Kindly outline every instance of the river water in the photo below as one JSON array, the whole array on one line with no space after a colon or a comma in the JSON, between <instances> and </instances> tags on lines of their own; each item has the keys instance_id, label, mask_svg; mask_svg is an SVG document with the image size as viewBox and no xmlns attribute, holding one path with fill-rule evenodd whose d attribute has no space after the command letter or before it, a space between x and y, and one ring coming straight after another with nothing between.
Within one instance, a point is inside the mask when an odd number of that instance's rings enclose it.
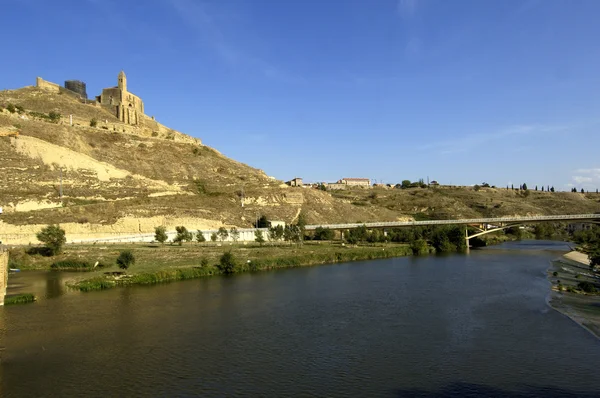
<instances>
[{"instance_id":1,"label":"river water","mask_svg":"<svg viewBox=\"0 0 600 398\"><path fill-rule=\"evenodd\" d=\"M566 246L560 243L523 242L507 244L462 255L402 258L208 278L149 287L120 288L107 291L87 293L67 292L63 287L63 274L46 272L12 274L8 280L13 290L34 291L43 296L37 303L0 308L1 345L5 347L0 368L0 397L46 396L274 396L387 396L391 397L484 396L600 396L600 342L584 329L546 305L549 287L544 271Z\"/></svg>"}]
</instances>

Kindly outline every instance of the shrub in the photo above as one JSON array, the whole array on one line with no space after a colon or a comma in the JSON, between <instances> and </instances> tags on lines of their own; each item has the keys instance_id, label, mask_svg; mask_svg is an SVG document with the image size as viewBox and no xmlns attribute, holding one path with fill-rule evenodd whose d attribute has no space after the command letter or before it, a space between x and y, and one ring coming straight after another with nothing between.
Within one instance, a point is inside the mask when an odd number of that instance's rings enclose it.
<instances>
[{"instance_id":1,"label":"shrub","mask_svg":"<svg viewBox=\"0 0 600 398\"><path fill-rule=\"evenodd\" d=\"M128 269L130 266L135 264L135 258L131 250L125 250L121 252L120 253L120 254L116 261L117 265L122 269Z\"/></svg>"},{"instance_id":2,"label":"shrub","mask_svg":"<svg viewBox=\"0 0 600 398\"><path fill-rule=\"evenodd\" d=\"M184 241L191 242L193 239L193 235L183 226L177 226L176 229L177 234L173 241L177 243L181 246Z\"/></svg>"},{"instance_id":3,"label":"shrub","mask_svg":"<svg viewBox=\"0 0 600 398\"><path fill-rule=\"evenodd\" d=\"M217 235L218 234L213 232L210 237L210 238L212 242L216 242L218 238Z\"/></svg>"},{"instance_id":4,"label":"shrub","mask_svg":"<svg viewBox=\"0 0 600 398\"><path fill-rule=\"evenodd\" d=\"M90 121L90 127L96 127L97 125L97 120L94 118L93 117Z\"/></svg>"},{"instance_id":5,"label":"shrub","mask_svg":"<svg viewBox=\"0 0 600 398\"><path fill-rule=\"evenodd\" d=\"M196 239L198 243L201 243L206 241L206 237L205 239L203 232L200 230L198 230L196 234Z\"/></svg>"},{"instance_id":6,"label":"shrub","mask_svg":"<svg viewBox=\"0 0 600 398\"><path fill-rule=\"evenodd\" d=\"M153 131L151 135L152 137L156 137L160 134L156 131Z\"/></svg>"},{"instance_id":7,"label":"shrub","mask_svg":"<svg viewBox=\"0 0 600 398\"><path fill-rule=\"evenodd\" d=\"M50 111L48 115L49 120L54 123L58 123L61 117L61 114L57 112L53 111Z\"/></svg>"},{"instance_id":8,"label":"shrub","mask_svg":"<svg viewBox=\"0 0 600 398\"><path fill-rule=\"evenodd\" d=\"M5 302L4 303L5 305L20 304L28 303L36 301L36 297L32 294L28 293L24 294L20 294L15 296L9 296L5 298Z\"/></svg>"},{"instance_id":9,"label":"shrub","mask_svg":"<svg viewBox=\"0 0 600 398\"><path fill-rule=\"evenodd\" d=\"M37 239L44 244L50 251L52 255L60 253L62 249L62 247L66 242L65 231L57 225L49 225L36 234Z\"/></svg>"},{"instance_id":10,"label":"shrub","mask_svg":"<svg viewBox=\"0 0 600 398\"><path fill-rule=\"evenodd\" d=\"M229 233L225 227L220 227L217 232L217 234L219 238L222 242L229 236Z\"/></svg>"},{"instance_id":11,"label":"shrub","mask_svg":"<svg viewBox=\"0 0 600 398\"><path fill-rule=\"evenodd\" d=\"M20 114L23 114L25 111L24 107L21 105L16 105L15 107L17 112Z\"/></svg>"},{"instance_id":12,"label":"shrub","mask_svg":"<svg viewBox=\"0 0 600 398\"><path fill-rule=\"evenodd\" d=\"M209 264L209 262L207 258L202 258L200 262L201 266L203 267L207 267Z\"/></svg>"},{"instance_id":13,"label":"shrub","mask_svg":"<svg viewBox=\"0 0 600 398\"><path fill-rule=\"evenodd\" d=\"M558 276L558 272L554 271L553 274L554 277L557 277Z\"/></svg>"},{"instance_id":14,"label":"shrub","mask_svg":"<svg viewBox=\"0 0 600 398\"><path fill-rule=\"evenodd\" d=\"M235 272L237 268L237 263L235 257L231 251L228 251L223 254L220 259L219 263L217 267L220 271L226 274L230 274Z\"/></svg>"},{"instance_id":15,"label":"shrub","mask_svg":"<svg viewBox=\"0 0 600 398\"><path fill-rule=\"evenodd\" d=\"M423 239L416 239L410 243L410 247L413 254L414 255L420 255L427 254L429 250L428 249L427 242Z\"/></svg>"},{"instance_id":16,"label":"shrub","mask_svg":"<svg viewBox=\"0 0 600 398\"><path fill-rule=\"evenodd\" d=\"M315 230L314 235L314 239L317 240L333 240L335 235L334 231L328 228L324 228L319 226Z\"/></svg>"},{"instance_id":17,"label":"shrub","mask_svg":"<svg viewBox=\"0 0 600 398\"><path fill-rule=\"evenodd\" d=\"M166 228L163 226L159 226L155 228L155 240L160 243L164 243L168 238L167 234L166 233Z\"/></svg>"},{"instance_id":18,"label":"shrub","mask_svg":"<svg viewBox=\"0 0 600 398\"><path fill-rule=\"evenodd\" d=\"M10 103L6 106L6 109L11 113L15 113L16 111L16 109L14 105Z\"/></svg>"},{"instance_id":19,"label":"shrub","mask_svg":"<svg viewBox=\"0 0 600 398\"><path fill-rule=\"evenodd\" d=\"M255 230L254 235L255 233L255 241L261 245L262 247L262 245L265 241L262 230Z\"/></svg>"},{"instance_id":20,"label":"shrub","mask_svg":"<svg viewBox=\"0 0 600 398\"><path fill-rule=\"evenodd\" d=\"M578 288L579 289L587 293L595 293L596 291L595 285L593 283L586 281L581 281L583 282L579 282L577 286Z\"/></svg>"}]
</instances>

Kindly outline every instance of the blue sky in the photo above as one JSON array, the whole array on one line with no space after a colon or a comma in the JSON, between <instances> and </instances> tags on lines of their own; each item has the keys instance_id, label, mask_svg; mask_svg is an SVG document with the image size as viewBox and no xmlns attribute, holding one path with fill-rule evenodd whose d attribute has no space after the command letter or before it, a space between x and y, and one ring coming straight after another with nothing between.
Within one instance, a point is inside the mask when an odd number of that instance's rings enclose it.
<instances>
[{"instance_id":1,"label":"blue sky","mask_svg":"<svg viewBox=\"0 0 600 398\"><path fill-rule=\"evenodd\" d=\"M0 89L34 84L36 75L60 83L69 78L86 81L90 97L98 94L102 88L115 85L119 70L127 72L129 89L143 98L147 113L168 126L199 138L228 156L258 168L282 180L298 176L310 181L328 181L346 177L366 177L389 183L428 177L444 183L467 184L486 182L500 186L508 184L553 185L559 189L569 189L571 184L593 190L600 187L600 111L600 0L325 0L321 1L237 0L12 0L1 0L0 23L3 29Z\"/></svg>"}]
</instances>

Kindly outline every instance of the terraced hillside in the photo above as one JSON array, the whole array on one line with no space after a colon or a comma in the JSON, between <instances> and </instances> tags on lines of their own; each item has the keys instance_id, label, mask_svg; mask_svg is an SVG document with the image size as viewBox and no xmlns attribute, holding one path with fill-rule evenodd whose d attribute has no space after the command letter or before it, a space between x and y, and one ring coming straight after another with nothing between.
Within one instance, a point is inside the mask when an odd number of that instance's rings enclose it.
<instances>
[{"instance_id":1,"label":"terraced hillside","mask_svg":"<svg viewBox=\"0 0 600 398\"><path fill-rule=\"evenodd\" d=\"M507 190L461 188L413 189L359 189L329 193L313 189L287 187L262 171L228 158L194 138L165 127L131 126L121 123L103 108L83 103L68 95L48 92L32 87L0 92L0 205L4 211L0 218L0 239L7 243L36 242L34 234L46 223L61 223L70 239L87 238L111 234L151 233L158 224L172 229L177 225L184 225L190 229L210 229L225 226L249 227L258 216L264 213L268 218L292 222L302 210L310 223L407 220L413 217L444 218L524 214L586 213L600 210L599 196L592 194L552 193L531 192L527 195ZM3 133L19 131L18 139Z\"/></svg>"}]
</instances>

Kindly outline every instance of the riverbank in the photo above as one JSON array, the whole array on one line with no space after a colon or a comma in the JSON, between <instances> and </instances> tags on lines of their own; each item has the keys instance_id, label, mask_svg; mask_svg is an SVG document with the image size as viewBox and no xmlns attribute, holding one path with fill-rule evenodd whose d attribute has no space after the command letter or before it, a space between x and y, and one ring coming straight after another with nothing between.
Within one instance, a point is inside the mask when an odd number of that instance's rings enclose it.
<instances>
[{"instance_id":1,"label":"riverbank","mask_svg":"<svg viewBox=\"0 0 600 398\"><path fill-rule=\"evenodd\" d=\"M551 307L574 321L599 338L600 338L600 296L584 294L580 292L575 293L574 290L580 282L586 281L598 284L598 278L589 271L589 261L587 255L576 251L572 251L551 262L551 266L548 270L548 278L552 284L552 291L550 295L549 304Z\"/></svg>"},{"instance_id":2,"label":"riverbank","mask_svg":"<svg viewBox=\"0 0 600 398\"><path fill-rule=\"evenodd\" d=\"M52 257L27 254L24 249L14 250L11 254L12 265L23 270L51 270L54 263L77 262L90 264L89 269L73 268L79 272L73 272L67 283L71 288L82 291L101 290L119 286L139 284L154 284L223 274L218 266L221 256L226 252L231 252L235 262L235 273L348 262L353 261L379 259L412 255L412 251L409 245L401 244L344 245L337 242L307 242L301 245L225 245L188 243L181 246L175 245L141 244L123 244L106 246L92 245L66 246L62 254ZM130 250L135 258L135 263L125 273L116 266L116 259L123 250Z\"/></svg>"}]
</instances>

